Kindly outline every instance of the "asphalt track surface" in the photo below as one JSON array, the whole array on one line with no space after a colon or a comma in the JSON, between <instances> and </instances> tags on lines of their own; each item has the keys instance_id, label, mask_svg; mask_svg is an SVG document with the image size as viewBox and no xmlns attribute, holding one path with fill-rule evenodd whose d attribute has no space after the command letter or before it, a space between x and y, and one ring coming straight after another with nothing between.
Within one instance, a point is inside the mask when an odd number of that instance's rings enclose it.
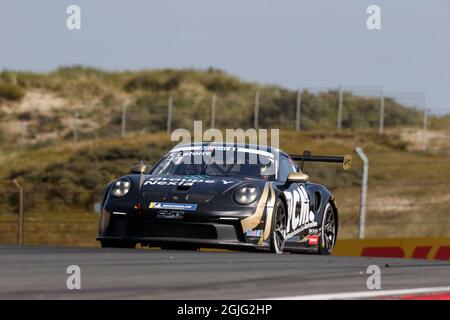
<instances>
[{"instance_id":1,"label":"asphalt track surface","mask_svg":"<svg viewBox=\"0 0 450 320\"><path fill-rule=\"evenodd\" d=\"M383 290L450 286L450 261L439 261L383 258L349 257L330 257L294 254L276 255L264 253L180 251L172 250L116 249L62 247L34 247L0 246L0 299L248 299L271 298L343 292L368 291L366 284L367 278L366 270L369 265L378 265L381 269L381 284ZM66 270L69 265L78 265L81 269L81 290L68 290L66 286L67 277Z\"/></svg>"}]
</instances>

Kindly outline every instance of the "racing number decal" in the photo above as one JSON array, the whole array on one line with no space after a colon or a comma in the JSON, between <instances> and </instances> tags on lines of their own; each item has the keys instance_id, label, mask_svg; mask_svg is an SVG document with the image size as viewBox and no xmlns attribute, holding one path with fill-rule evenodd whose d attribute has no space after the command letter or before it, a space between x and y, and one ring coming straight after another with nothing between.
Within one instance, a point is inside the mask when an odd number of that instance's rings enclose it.
<instances>
[{"instance_id":1,"label":"racing number decal","mask_svg":"<svg viewBox=\"0 0 450 320\"><path fill-rule=\"evenodd\" d=\"M314 221L315 215L313 211L310 211L310 199L303 185L292 191L283 191L286 198L288 207L287 209L288 215L286 233L286 237L287 239L309 228L317 226L317 222Z\"/></svg>"}]
</instances>

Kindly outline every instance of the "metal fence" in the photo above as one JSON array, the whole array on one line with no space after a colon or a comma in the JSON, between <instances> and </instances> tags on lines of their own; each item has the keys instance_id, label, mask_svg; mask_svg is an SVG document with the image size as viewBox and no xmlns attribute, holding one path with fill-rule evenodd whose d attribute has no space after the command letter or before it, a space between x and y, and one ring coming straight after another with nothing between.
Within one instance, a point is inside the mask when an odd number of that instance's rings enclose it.
<instances>
[{"instance_id":1,"label":"metal fence","mask_svg":"<svg viewBox=\"0 0 450 320\"><path fill-rule=\"evenodd\" d=\"M16 136L10 141L22 148L28 145L36 146L53 144L63 141L75 141L89 139L117 137L124 136L130 132L150 132L165 131L170 132L175 128L183 128L192 129L194 120L202 120L204 127L227 128L275 128L295 130L314 130L371 129L382 135L387 128L410 127L422 130L422 149L427 150L428 111L424 94L419 92L386 92L380 87L336 86L338 87L306 87L296 91L266 88L259 91L242 91L225 94L217 93L210 96L201 96L189 95L177 96L167 93L145 96L141 96L118 105L114 100L108 107L82 108L74 106L72 114L38 115L23 116L16 130ZM404 107L414 110L409 113Z\"/></svg>"}]
</instances>

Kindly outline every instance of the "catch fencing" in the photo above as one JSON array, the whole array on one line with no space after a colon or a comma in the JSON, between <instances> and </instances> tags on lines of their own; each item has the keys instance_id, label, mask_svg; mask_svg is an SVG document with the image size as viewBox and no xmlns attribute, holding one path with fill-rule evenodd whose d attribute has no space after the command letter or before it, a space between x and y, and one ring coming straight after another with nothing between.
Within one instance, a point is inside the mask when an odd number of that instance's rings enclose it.
<instances>
[{"instance_id":1,"label":"catch fencing","mask_svg":"<svg viewBox=\"0 0 450 320\"><path fill-rule=\"evenodd\" d=\"M220 92L209 95L199 95L187 93L172 94L168 92L137 96L120 103L116 101L104 102L108 106L98 105L87 107L74 105L72 114L63 113L49 115L37 114L23 115L15 128L15 134L4 138L5 143L15 144L20 148L31 146L36 147L55 144L66 141L74 141L104 138L122 137L132 132L170 132L178 127L192 130L194 120L203 122L204 129L211 127L220 129L231 128L276 128L296 131L359 129L372 130L382 135L387 130L395 128L412 128L421 130L421 149L427 150L427 131L430 125L429 111L426 107L426 95L419 92L387 92L381 87L338 86L334 87L306 87L296 91L269 87L258 90L242 90L225 94Z\"/></svg>"}]
</instances>

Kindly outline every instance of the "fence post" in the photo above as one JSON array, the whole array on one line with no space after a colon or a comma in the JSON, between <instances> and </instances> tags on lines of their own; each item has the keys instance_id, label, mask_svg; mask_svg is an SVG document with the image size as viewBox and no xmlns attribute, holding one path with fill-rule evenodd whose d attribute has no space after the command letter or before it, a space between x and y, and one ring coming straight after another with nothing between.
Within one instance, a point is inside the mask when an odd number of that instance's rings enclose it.
<instances>
[{"instance_id":1,"label":"fence post","mask_svg":"<svg viewBox=\"0 0 450 320\"><path fill-rule=\"evenodd\" d=\"M172 130L171 129L172 117L173 105L173 101L171 95L168 100L168 109L167 126L167 133L169 133L170 134Z\"/></svg>"},{"instance_id":2,"label":"fence post","mask_svg":"<svg viewBox=\"0 0 450 320\"><path fill-rule=\"evenodd\" d=\"M340 130L342 126L342 121L343 103L343 90L342 86L339 86L339 98L338 107L337 124L337 129Z\"/></svg>"},{"instance_id":3,"label":"fence post","mask_svg":"<svg viewBox=\"0 0 450 320\"><path fill-rule=\"evenodd\" d=\"M121 137L124 137L126 133L126 121L127 105L125 102L122 106L122 113L121 130Z\"/></svg>"},{"instance_id":4,"label":"fence post","mask_svg":"<svg viewBox=\"0 0 450 320\"><path fill-rule=\"evenodd\" d=\"M212 98L211 107L211 119L210 126L211 128L215 128L215 122L216 104L216 94L213 94Z\"/></svg>"},{"instance_id":5,"label":"fence post","mask_svg":"<svg viewBox=\"0 0 450 320\"><path fill-rule=\"evenodd\" d=\"M380 111L379 128L379 134L382 135L384 131L384 110L385 106L384 103L385 101L384 96L384 92L385 91L381 90L380 103Z\"/></svg>"},{"instance_id":6,"label":"fence post","mask_svg":"<svg viewBox=\"0 0 450 320\"><path fill-rule=\"evenodd\" d=\"M17 188L19 192L19 210L18 229L19 230L18 237L18 242L21 247L23 245L24 233L24 219L23 200L23 188L16 179L13 179L13 182Z\"/></svg>"},{"instance_id":7,"label":"fence post","mask_svg":"<svg viewBox=\"0 0 450 320\"><path fill-rule=\"evenodd\" d=\"M254 115L254 129L258 129L259 121L259 101L260 93L258 90L255 95Z\"/></svg>"},{"instance_id":8,"label":"fence post","mask_svg":"<svg viewBox=\"0 0 450 320\"><path fill-rule=\"evenodd\" d=\"M299 131L301 127L300 123L301 121L301 102L302 96L301 98L302 93L301 90L298 90L297 95L296 112L296 123L295 125L296 131Z\"/></svg>"},{"instance_id":9,"label":"fence post","mask_svg":"<svg viewBox=\"0 0 450 320\"><path fill-rule=\"evenodd\" d=\"M73 116L73 142L77 142L78 137L77 124L78 117L79 115L78 110L75 110Z\"/></svg>"},{"instance_id":10,"label":"fence post","mask_svg":"<svg viewBox=\"0 0 450 320\"><path fill-rule=\"evenodd\" d=\"M365 235L366 213L367 186L368 182L368 177L369 161L367 157L361 148L357 146L356 151L358 155L363 162L363 170L362 183L360 199L360 204L359 227L359 239L364 239Z\"/></svg>"},{"instance_id":11,"label":"fence post","mask_svg":"<svg viewBox=\"0 0 450 320\"><path fill-rule=\"evenodd\" d=\"M423 116L423 148L422 146L423 152L425 152L427 151L428 143L427 138L428 120L428 110L426 106L424 107Z\"/></svg>"}]
</instances>

